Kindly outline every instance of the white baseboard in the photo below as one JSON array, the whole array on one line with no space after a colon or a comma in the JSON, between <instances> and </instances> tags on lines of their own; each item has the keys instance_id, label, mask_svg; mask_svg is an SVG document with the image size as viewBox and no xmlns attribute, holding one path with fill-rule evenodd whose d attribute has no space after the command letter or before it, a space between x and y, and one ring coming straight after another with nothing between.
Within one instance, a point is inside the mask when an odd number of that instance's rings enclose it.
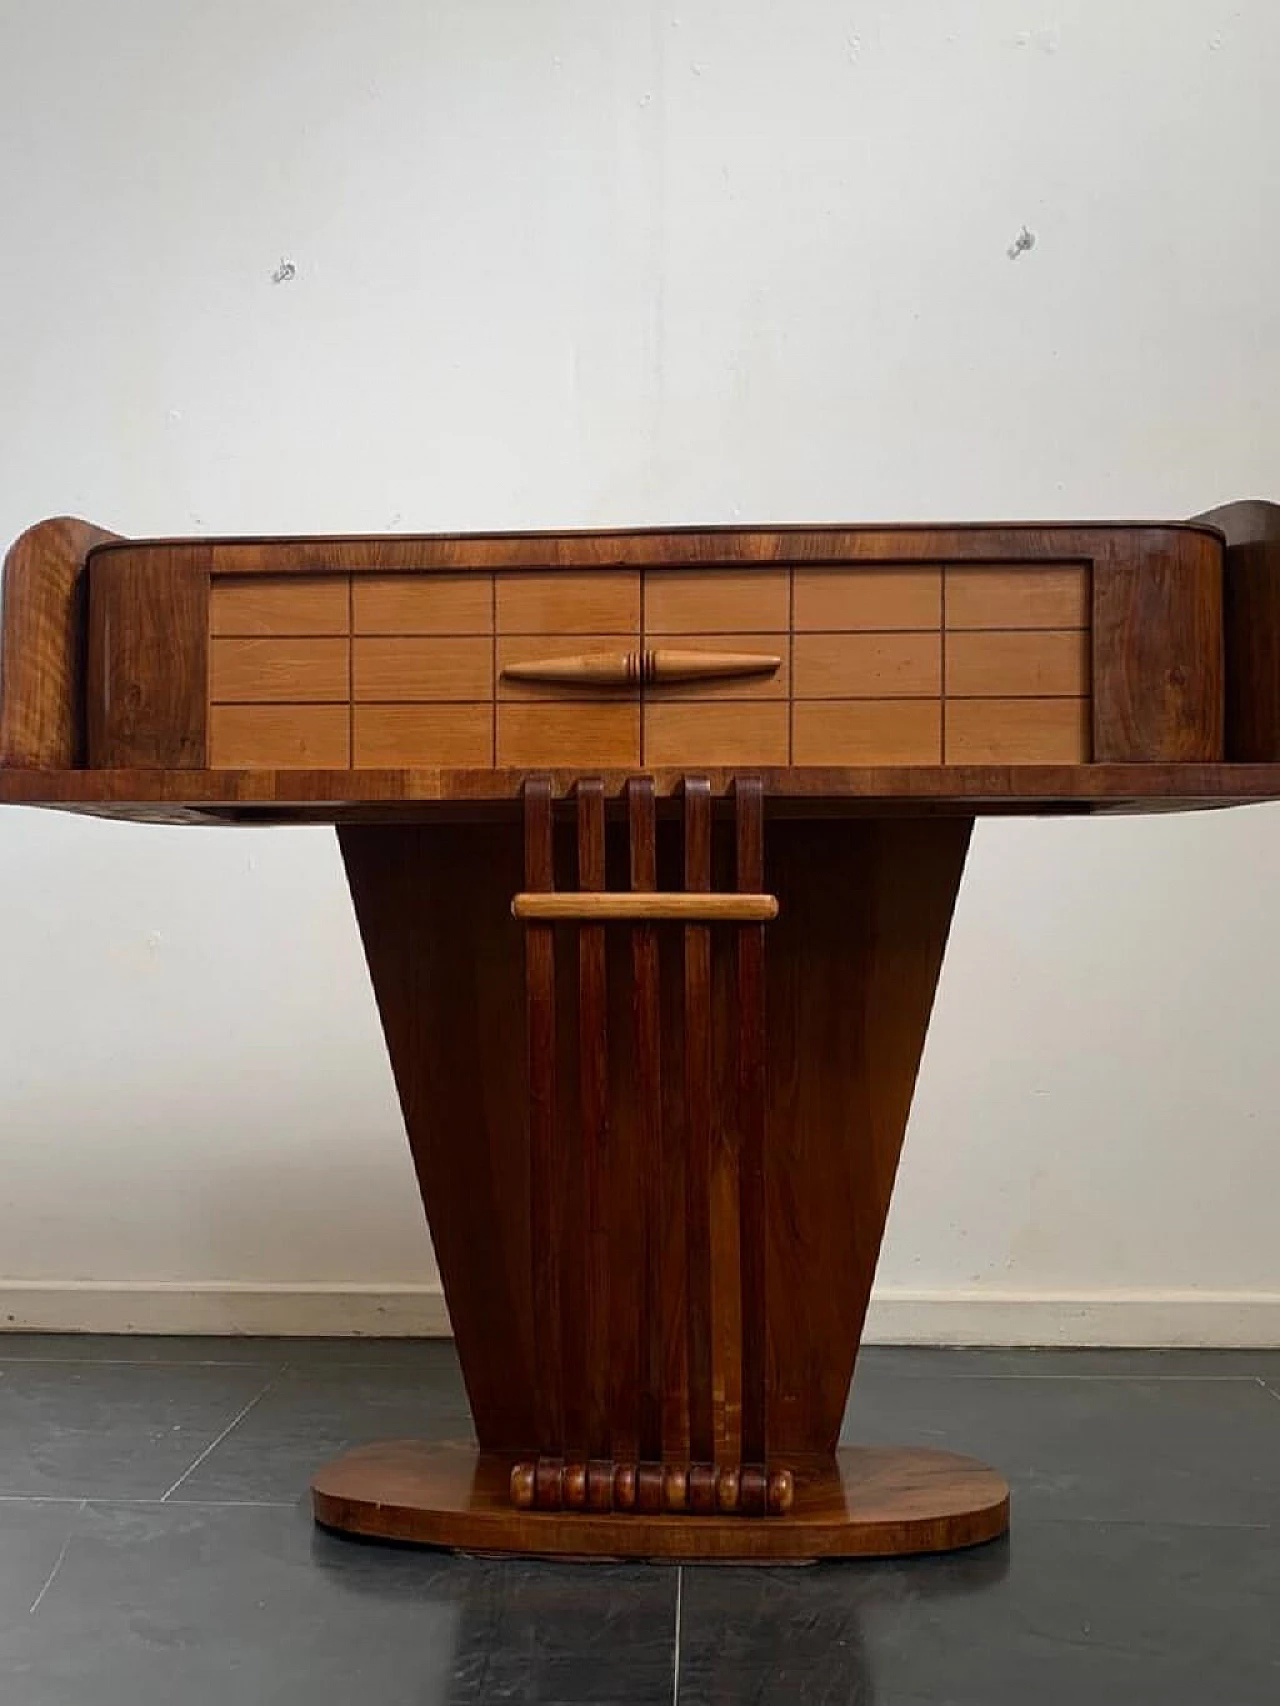
<instances>
[{"instance_id":1,"label":"white baseboard","mask_svg":"<svg viewBox=\"0 0 1280 1706\"><path fill-rule=\"evenodd\" d=\"M380 1337L447 1336L451 1329L439 1285L380 1287L345 1285L158 1284L73 1281L55 1283L0 1281L0 1332L49 1332ZM1069 1294L995 1292L986 1290L920 1292L883 1288L873 1295L864 1339L873 1344L1031 1346L1280 1347L1280 1293L1135 1290Z\"/></svg>"},{"instance_id":2,"label":"white baseboard","mask_svg":"<svg viewBox=\"0 0 1280 1706\"><path fill-rule=\"evenodd\" d=\"M218 1282L195 1285L68 1281L55 1283L0 1281L0 1332L22 1332L253 1336L445 1337L451 1332L443 1295L439 1284L385 1288L353 1285L259 1285Z\"/></svg>"},{"instance_id":3,"label":"white baseboard","mask_svg":"<svg viewBox=\"0 0 1280 1706\"><path fill-rule=\"evenodd\" d=\"M886 1288L873 1293L863 1342L883 1344L999 1346L1250 1348L1280 1347L1280 1293L1149 1290L1102 1291L1078 1294L996 1292L985 1290L914 1292Z\"/></svg>"}]
</instances>

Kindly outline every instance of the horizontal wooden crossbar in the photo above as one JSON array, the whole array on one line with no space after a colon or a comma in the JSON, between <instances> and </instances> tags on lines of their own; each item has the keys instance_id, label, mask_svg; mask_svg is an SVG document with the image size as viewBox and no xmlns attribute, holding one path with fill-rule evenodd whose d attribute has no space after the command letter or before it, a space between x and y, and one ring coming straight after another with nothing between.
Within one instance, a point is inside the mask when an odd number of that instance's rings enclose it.
<instances>
[{"instance_id":1,"label":"horizontal wooden crossbar","mask_svg":"<svg viewBox=\"0 0 1280 1706\"><path fill-rule=\"evenodd\" d=\"M686 923L761 923L776 919L779 909L776 897L768 894L685 892L542 892L516 894L511 905L513 918L527 922L589 922L674 920Z\"/></svg>"}]
</instances>

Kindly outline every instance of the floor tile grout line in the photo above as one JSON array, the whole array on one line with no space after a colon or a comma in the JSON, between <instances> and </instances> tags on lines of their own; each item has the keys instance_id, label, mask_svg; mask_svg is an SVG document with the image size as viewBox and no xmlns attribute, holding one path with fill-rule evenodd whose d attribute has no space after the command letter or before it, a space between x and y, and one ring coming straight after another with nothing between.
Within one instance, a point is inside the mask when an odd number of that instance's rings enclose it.
<instances>
[{"instance_id":1,"label":"floor tile grout line","mask_svg":"<svg viewBox=\"0 0 1280 1706\"><path fill-rule=\"evenodd\" d=\"M61 1495L49 1493L0 1493L0 1505L107 1506L157 1507L163 1504L176 1509L294 1509L299 1504L297 1500L176 1499L166 1496L149 1496L104 1494L94 1495Z\"/></svg>"},{"instance_id":2,"label":"floor tile grout line","mask_svg":"<svg viewBox=\"0 0 1280 1706\"><path fill-rule=\"evenodd\" d=\"M901 1381L1076 1381L1146 1383L1186 1383L1217 1384L1262 1382L1263 1377L1253 1372L1226 1374L1159 1373L1136 1370L1124 1373L1010 1372L955 1370L928 1370L910 1373L888 1369L881 1372L875 1377ZM862 1371L862 1379L870 1378L870 1365Z\"/></svg>"},{"instance_id":3,"label":"floor tile grout line","mask_svg":"<svg viewBox=\"0 0 1280 1706\"><path fill-rule=\"evenodd\" d=\"M75 1531L71 1529L66 1535L50 1572L29 1610L29 1616L34 1616L50 1589L62 1565ZM83 1512L89 1501L82 1499L78 1507L79 1512Z\"/></svg>"},{"instance_id":4,"label":"floor tile grout line","mask_svg":"<svg viewBox=\"0 0 1280 1706\"><path fill-rule=\"evenodd\" d=\"M71 1366L85 1368L109 1367L150 1368L170 1368L279 1369L283 1366L278 1358L255 1360L173 1358L104 1358L94 1357L6 1355L0 1340L0 1368L11 1369L27 1366ZM395 1367L396 1363L366 1364L360 1366Z\"/></svg>"},{"instance_id":5,"label":"floor tile grout line","mask_svg":"<svg viewBox=\"0 0 1280 1706\"><path fill-rule=\"evenodd\" d=\"M162 1496L160 1502L165 1504L171 1499L172 1495L245 1418L272 1387L280 1376L277 1372L262 1388L238 1413Z\"/></svg>"},{"instance_id":6,"label":"floor tile grout line","mask_svg":"<svg viewBox=\"0 0 1280 1706\"><path fill-rule=\"evenodd\" d=\"M678 1706L680 1679L680 1656L682 1611L683 1565L677 1565L677 1586L675 1607L672 1700L672 1706Z\"/></svg>"}]
</instances>

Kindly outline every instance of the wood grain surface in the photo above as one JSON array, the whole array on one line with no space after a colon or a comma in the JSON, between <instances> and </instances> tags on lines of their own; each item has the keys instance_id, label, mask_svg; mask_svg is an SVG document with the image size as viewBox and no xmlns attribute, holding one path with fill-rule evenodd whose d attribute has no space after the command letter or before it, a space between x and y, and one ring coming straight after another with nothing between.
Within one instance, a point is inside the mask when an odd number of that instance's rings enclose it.
<instances>
[{"instance_id":1,"label":"wood grain surface","mask_svg":"<svg viewBox=\"0 0 1280 1706\"><path fill-rule=\"evenodd\" d=\"M1175 541L1158 531L1129 530L1112 536L1095 561L1093 573L1093 757L1100 761L1210 762L1224 758L1223 548L1220 539L1185 534Z\"/></svg>"},{"instance_id":2,"label":"wood grain surface","mask_svg":"<svg viewBox=\"0 0 1280 1706\"><path fill-rule=\"evenodd\" d=\"M701 569L751 564L875 563L1018 564L1032 558L1076 562L1094 560L1117 533L1145 535L1176 551L1180 539L1199 536L1222 545L1220 532L1200 522L1034 522L1015 523L741 526L454 534L247 537L212 540L212 569L217 574L350 573L357 575L481 572L504 568L533 569L549 577L584 570L686 566ZM93 553L102 558L116 546L107 541Z\"/></svg>"},{"instance_id":3,"label":"wood grain surface","mask_svg":"<svg viewBox=\"0 0 1280 1706\"><path fill-rule=\"evenodd\" d=\"M84 574L105 593L121 582L119 558L173 560L173 551L199 551L211 577L212 703L283 705L338 701L345 654L350 698L363 703L460 703L492 707L491 760L499 765L777 768L789 763L932 760L917 714L797 713L798 704L941 698L941 761L955 763L945 706L958 697L982 697L991 738L969 739L968 755L1013 763L1065 761L1188 762L1222 757L1222 537L1194 525L1067 525L954 528L803 528L383 539L102 543L88 552ZM544 658L578 656L574 641L633 641L640 656L685 638L719 651L747 632L772 638L778 681L687 681L677 693L649 683L639 721L573 697L577 683L497 684L501 653L515 641L533 641ZM122 699L141 763L160 765L166 738L152 714L173 701L175 668L200 676L199 648L178 665L145 642L131 659L90 658L96 681L153 667L158 681L131 680ZM396 746L397 719L385 720L372 747L385 767L410 767L475 748L428 736L429 718L404 721L408 740ZM1024 699L1096 695L1089 746L1075 752ZM253 719L237 718L234 748L244 768L277 769L281 723L269 717L260 749L249 740ZM101 631L128 649L128 628L155 624L156 598L131 617L127 599ZM502 710L495 697L540 697L546 714ZM121 764L132 755L125 746L98 751L99 767ZM738 709L775 695L786 712ZM282 761L301 768L309 742L297 742ZM352 710L346 763L358 754ZM685 697L705 716L673 709Z\"/></svg>"},{"instance_id":4,"label":"wood grain surface","mask_svg":"<svg viewBox=\"0 0 1280 1706\"><path fill-rule=\"evenodd\" d=\"M18 536L4 561L0 640L0 766L67 770L85 762L85 680L88 600L85 564L93 547L115 541L115 535L75 517L42 521Z\"/></svg>"},{"instance_id":5,"label":"wood grain surface","mask_svg":"<svg viewBox=\"0 0 1280 1706\"><path fill-rule=\"evenodd\" d=\"M147 546L123 547L89 574L89 619L86 682L87 753L89 766L124 765L151 768L204 768L209 762L208 718L209 714L209 546L183 543L158 549ZM227 643L270 644L269 640Z\"/></svg>"},{"instance_id":6,"label":"wood grain surface","mask_svg":"<svg viewBox=\"0 0 1280 1706\"><path fill-rule=\"evenodd\" d=\"M557 797L563 797L582 773L575 767L395 767L351 769L279 762L258 767L239 765L202 771L148 769L64 770L0 767L0 804L50 806L102 816L171 823L450 822L513 810L530 774L549 774ZM1000 815L1195 810L1280 798L1280 764L983 763L976 764L767 767L758 769L776 815L889 816L911 813ZM685 772L671 766L647 770L660 801L673 796ZM617 800L636 769L600 769L610 799ZM735 767L707 767L714 790L726 790L739 772Z\"/></svg>"},{"instance_id":7,"label":"wood grain surface","mask_svg":"<svg viewBox=\"0 0 1280 1706\"><path fill-rule=\"evenodd\" d=\"M888 1557L955 1549L992 1540L1008 1528L1009 1490L1002 1476L969 1458L927 1449L842 1448L834 1462L798 1475L793 1510L785 1517L612 1515L518 1511L509 1501L510 1455L481 1455L468 1446L403 1441L357 1448L319 1471L312 1484L313 1509L320 1524L348 1533L459 1549L587 1558L621 1557L745 1563L843 1557Z\"/></svg>"},{"instance_id":8,"label":"wood grain surface","mask_svg":"<svg viewBox=\"0 0 1280 1706\"><path fill-rule=\"evenodd\" d=\"M1222 529L1226 542L1224 577L1224 629L1226 674L1225 747L1228 760L1270 762L1280 759L1280 506L1258 500L1225 506L1199 519Z\"/></svg>"}]
</instances>

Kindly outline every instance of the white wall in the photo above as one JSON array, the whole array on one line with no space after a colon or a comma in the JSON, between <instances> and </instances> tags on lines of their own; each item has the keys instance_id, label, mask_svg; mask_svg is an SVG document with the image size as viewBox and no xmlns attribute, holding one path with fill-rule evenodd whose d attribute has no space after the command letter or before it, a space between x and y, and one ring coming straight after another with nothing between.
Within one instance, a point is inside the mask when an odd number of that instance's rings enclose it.
<instances>
[{"instance_id":1,"label":"white wall","mask_svg":"<svg viewBox=\"0 0 1280 1706\"><path fill-rule=\"evenodd\" d=\"M8 0L0 9L0 537L47 513L75 512L127 533L416 529L688 522L1181 515L1229 497L1280 494L1279 8L1270 0L1017 0L602 6L595 0ZM433 1268L337 856L326 832L155 829L0 811L0 1314L15 1323L389 1328L433 1319ZM964 888L881 1271L880 1331L957 1337L1280 1338L1280 1054L1274 1037L1280 962L1280 808L1194 817L981 824ZM1035 248L1006 255L1024 224Z\"/></svg>"}]
</instances>

